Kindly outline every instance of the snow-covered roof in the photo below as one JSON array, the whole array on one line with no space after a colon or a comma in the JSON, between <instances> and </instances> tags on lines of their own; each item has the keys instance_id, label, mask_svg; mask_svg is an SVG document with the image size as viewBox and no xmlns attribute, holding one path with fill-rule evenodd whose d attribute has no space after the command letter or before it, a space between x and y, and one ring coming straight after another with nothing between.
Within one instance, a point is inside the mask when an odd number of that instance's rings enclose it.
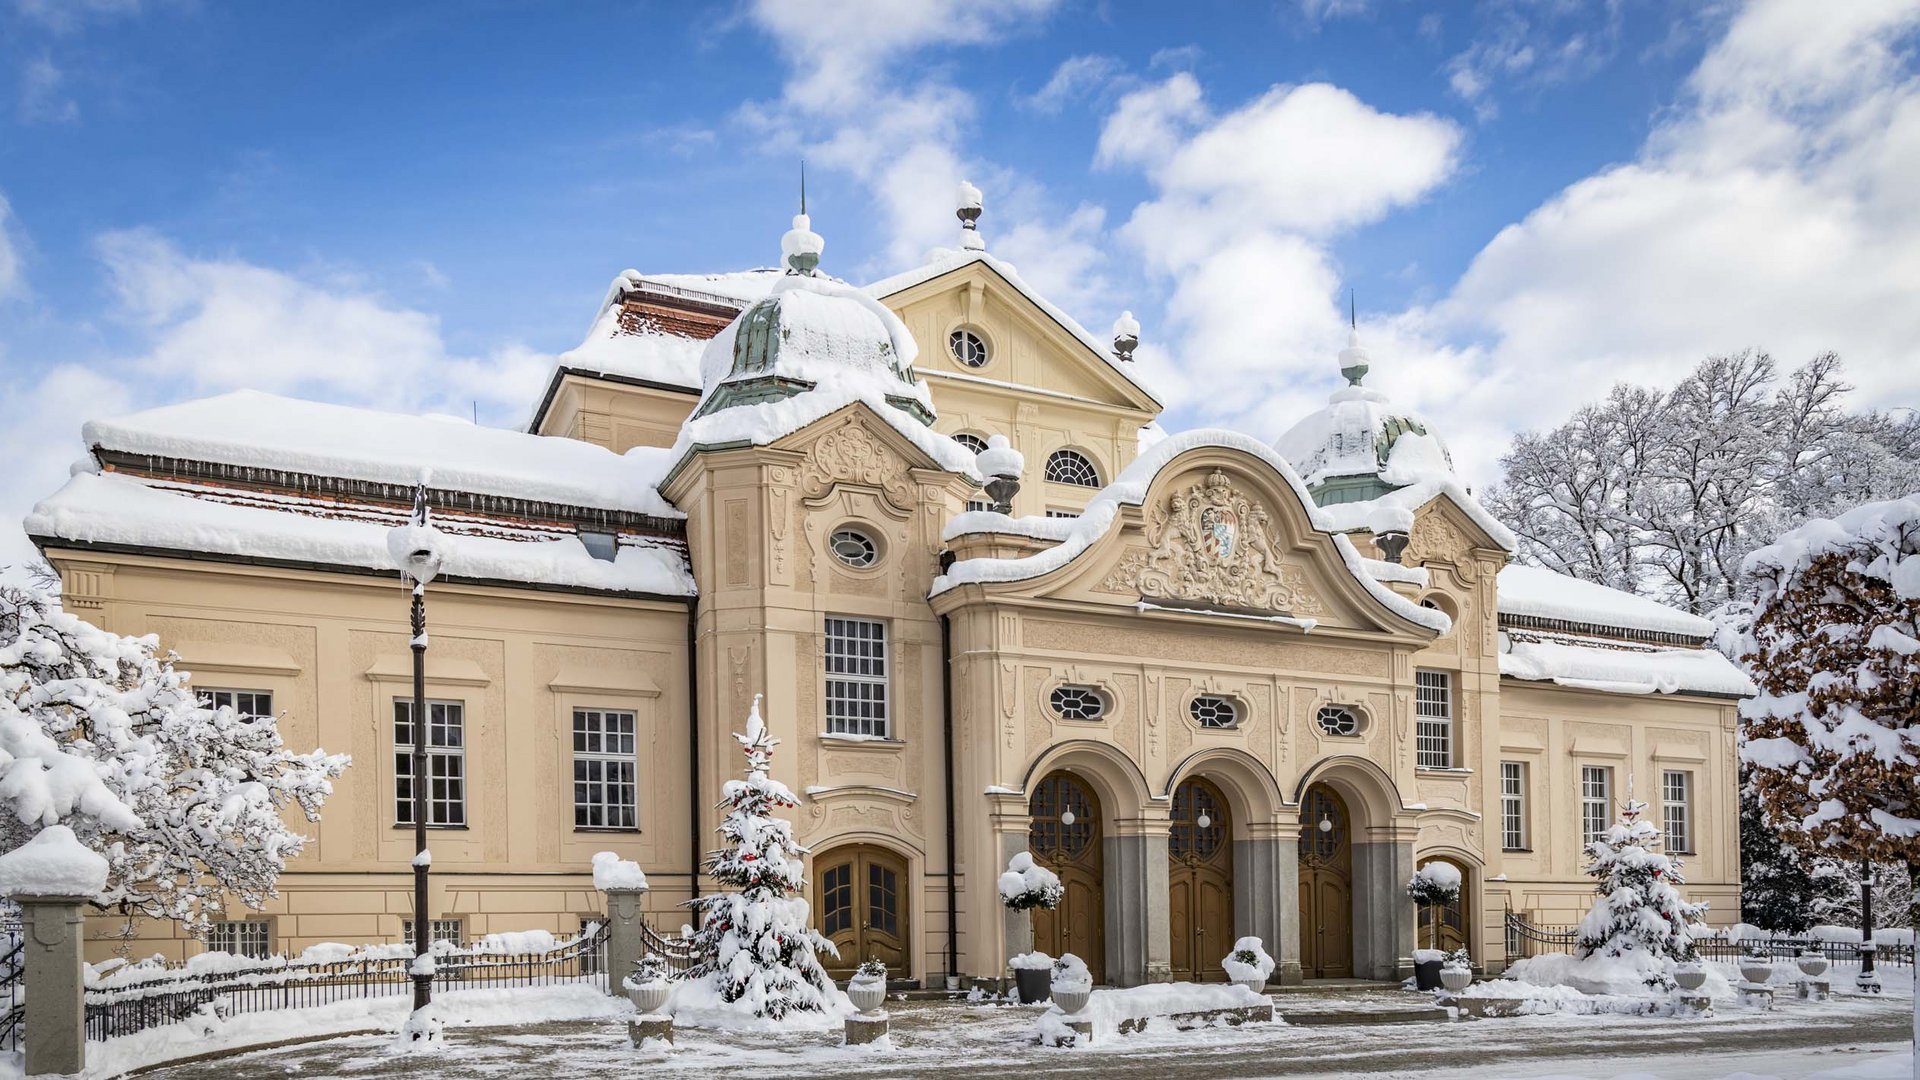
<instances>
[{"instance_id":1,"label":"snow-covered roof","mask_svg":"<svg viewBox=\"0 0 1920 1080\"><path fill-rule=\"evenodd\" d=\"M1509 552L1517 550L1518 542L1514 534L1479 503L1458 480L1450 476L1431 478L1390 491L1373 499L1324 505L1320 508L1334 531L1376 530L1388 512L1396 517L1416 510L1439 496L1448 498L1500 547Z\"/></svg>"},{"instance_id":2,"label":"snow-covered roof","mask_svg":"<svg viewBox=\"0 0 1920 1080\"><path fill-rule=\"evenodd\" d=\"M684 516L659 496L656 484L664 473L665 457L657 448L639 448L622 456L585 441L480 426L456 417L410 415L288 398L244 389L83 425L83 437L90 447L133 454L405 485L419 481L425 471L432 488L669 517Z\"/></svg>"},{"instance_id":3,"label":"snow-covered roof","mask_svg":"<svg viewBox=\"0 0 1920 1080\"><path fill-rule=\"evenodd\" d=\"M634 287L661 286L696 299L708 297L730 301L742 307L768 295L784 275L784 271L776 267L755 267L747 270L706 274L677 273L643 274L629 269L621 276Z\"/></svg>"},{"instance_id":4,"label":"snow-covered roof","mask_svg":"<svg viewBox=\"0 0 1920 1080\"><path fill-rule=\"evenodd\" d=\"M1219 429L1198 429L1166 437L1138 457L1114 481L1094 495L1057 545L1035 554L1017 558L977 558L958 561L932 583L931 596L965 584L1031 580L1066 566L1112 528L1121 505L1141 505L1154 479L1175 457L1199 447L1219 447L1245 452L1276 470L1300 499L1315 530L1332 533L1332 540L1348 571L1378 601L1407 621L1445 634L1452 622L1442 611L1423 607L1391 591L1366 571L1362 558L1347 537L1334 531L1323 510L1315 507L1303 483L1288 463L1265 444L1241 433Z\"/></svg>"},{"instance_id":5,"label":"snow-covered roof","mask_svg":"<svg viewBox=\"0 0 1920 1080\"><path fill-rule=\"evenodd\" d=\"M1714 634L1714 624L1709 620L1642 597L1535 566L1515 564L1500 570L1497 586L1499 614L1530 617L1568 623L1653 632L1705 639Z\"/></svg>"},{"instance_id":6,"label":"snow-covered roof","mask_svg":"<svg viewBox=\"0 0 1920 1080\"><path fill-rule=\"evenodd\" d=\"M1379 476L1384 483L1397 486L1453 477L1449 454L1432 425L1411 411L1395 406L1384 393L1368 387L1346 386L1330 395L1328 405L1304 417L1275 441L1275 448L1292 464L1311 488L1331 478L1362 475Z\"/></svg>"},{"instance_id":7,"label":"snow-covered roof","mask_svg":"<svg viewBox=\"0 0 1920 1080\"><path fill-rule=\"evenodd\" d=\"M404 508L346 504L197 484L172 483L115 472L79 472L57 492L34 507L24 523L27 533L41 542L68 542L253 559L275 562L391 571L387 533L408 516ZM595 559L575 534L441 512L433 521L446 534L441 576L672 596L693 595L694 586L681 545L622 536L613 561Z\"/></svg>"},{"instance_id":8,"label":"snow-covered roof","mask_svg":"<svg viewBox=\"0 0 1920 1080\"><path fill-rule=\"evenodd\" d=\"M651 332L632 333L620 326L620 309L616 304L604 307L581 344L555 358L555 368L616 376L696 390L700 388L700 357L706 340L674 334Z\"/></svg>"},{"instance_id":9,"label":"snow-covered roof","mask_svg":"<svg viewBox=\"0 0 1920 1080\"><path fill-rule=\"evenodd\" d=\"M1067 313L1024 282L1012 265L981 249L937 250L929 262L875 282L866 287L866 292L876 298L883 299L974 263L983 264L993 270L1026 299L1044 312L1119 375L1157 405L1161 400L1139 377L1132 365L1121 361L1112 355L1112 343L1100 341Z\"/></svg>"},{"instance_id":10,"label":"snow-covered roof","mask_svg":"<svg viewBox=\"0 0 1920 1080\"><path fill-rule=\"evenodd\" d=\"M1500 670L1503 676L1532 681L1549 681L1560 686L1616 693L1696 693L1741 696L1755 694L1756 686L1738 666L1713 648L1635 646L1576 635L1509 633L1501 634Z\"/></svg>"}]
</instances>

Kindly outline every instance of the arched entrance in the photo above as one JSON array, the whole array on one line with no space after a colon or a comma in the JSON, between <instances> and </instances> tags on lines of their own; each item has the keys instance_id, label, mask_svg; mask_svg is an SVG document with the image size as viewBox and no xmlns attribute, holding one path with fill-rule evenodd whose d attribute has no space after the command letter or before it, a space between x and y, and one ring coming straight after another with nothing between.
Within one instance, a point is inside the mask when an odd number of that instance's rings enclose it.
<instances>
[{"instance_id":1,"label":"arched entrance","mask_svg":"<svg viewBox=\"0 0 1920 1080\"><path fill-rule=\"evenodd\" d=\"M1300 894L1299 915L1302 974L1309 978L1347 978L1353 975L1351 819L1345 801L1327 785L1317 784L1307 789L1302 805L1298 866Z\"/></svg>"},{"instance_id":2,"label":"arched entrance","mask_svg":"<svg viewBox=\"0 0 1920 1080\"><path fill-rule=\"evenodd\" d=\"M1437 948L1446 951L1468 947L1471 883L1468 869L1454 859L1442 857L1421 860L1421 867L1433 862L1441 862L1454 866L1461 874L1462 888L1453 901L1445 906L1418 905L1417 945L1421 948ZM1434 925L1436 913L1438 917L1438 944L1435 944Z\"/></svg>"},{"instance_id":3,"label":"arched entrance","mask_svg":"<svg viewBox=\"0 0 1920 1080\"><path fill-rule=\"evenodd\" d=\"M1100 805L1089 787L1065 771L1054 771L1038 783L1030 799L1029 850L1036 860L1059 875L1065 893L1054 910L1035 909L1032 913L1034 948L1056 957L1070 951L1086 962L1095 983L1105 982L1103 867Z\"/></svg>"},{"instance_id":4,"label":"arched entrance","mask_svg":"<svg viewBox=\"0 0 1920 1080\"><path fill-rule=\"evenodd\" d=\"M904 977L909 971L909 899L904 892L908 878L905 860L888 850L868 845L841 846L815 858L815 895L819 931L839 948L839 959L822 957L829 974L846 979L860 963L871 958L885 962L890 970Z\"/></svg>"},{"instance_id":5,"label":"arched entrance","mask_svg":"<svg viewBox=\"0 0 1920 1080\"><path fill-rule=\"evenodd\" d=\"M1169 842L1171 973L1175 981L1214 981L1226 978L1218 962L1231 948L1234 938L1232 839L1230 811L1218 788L1204 779L1192 778L1181 783L1173 793Z\"/></svg>"}]
</instances>

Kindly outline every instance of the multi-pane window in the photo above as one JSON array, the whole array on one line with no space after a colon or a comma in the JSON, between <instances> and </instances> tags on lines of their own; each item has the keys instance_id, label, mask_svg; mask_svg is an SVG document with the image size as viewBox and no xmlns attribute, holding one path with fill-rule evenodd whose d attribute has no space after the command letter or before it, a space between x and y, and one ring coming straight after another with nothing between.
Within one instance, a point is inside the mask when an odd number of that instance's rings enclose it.
<instances>
[{"instance_id":1,"label":"multi-pane window","mask_svg":"<svg viewBox=\"0 0 1920 1080\"><path fill-rule=\"evenodd\" d=\"M967 367L976 368L984 366L990 358L988 347L976 333L966 329L956 329L950 334L949 341L950 353L958 363Z\"/></svg>"},{"instance_id":2,"label":"multi-pane window","mask_svg":"<svg viewBox=\"0 0 1920 1080\"><path fill-rule=\"evenodd\" d=\"M212 923L209 928L207 946L209 950L256 958L264 958L271 954L271 926L268 920L231 920Z\"/></svg>"},{"instance_id":3,"label":"multi-pane window","mask_svg":"<svg viewBox=\"0 0 1920 1080\"><path fill-rule=\"evenodd\" d=\"M1450 673L1442 671L1421 670L1416 672L1416 736L1417 766L1424 768L1449 768L1453 766L1452 719L1453 715Z\"/></svg>"},{"instance_id":4,"label":"multi-pane window","mask_svg":"<svg viewBox=\"0 0 1920 1080\"><path fill-rule=\"evenodd\" d=\"M1071 510L1049 508L1045 512L1045 517L1049 519L1067 519L1076 518L1080 516L1079 512Z\"/></svg>"},{"instance_id":5,"label":"multi-pane window","mask_svg":"<svg viewBox=\"0 0 1920 1080\"><path fill-rule=\"evenodd\" d=\"M269 716L273 714L271 691L208 688L197 690L197 697L205 708L229 708L241 716Z\"/></svg>"},{"instance_id":6,"label":"multi-pane window","mask_svg":"<svg viewBox=\"0 0 1920 1080\"><path fill-rule=\"evenodd\" d=\"M462 702L429 700L427 704L427 754L426 823L435 826L465 826L464 707ZM413 824L414 781L412 755L414 733L412 724L413 702L407 698L394 700L395 778L395 820L400 824Z\"/></svg>"},{"instance_id":7,"label":"multi-pane window","mask_svg":"<svg viewBox=\"0 0 1920 1080\"><path fill-rule=\"evenodd\" d=\"M1603 766L1582 766L1581 773L1582 844L1586 845L1605 835L1610 826L1612 795L1612 768Z\"/></svg>"},{"instance_id":8,"label":"multi-pane window","mask_svg":"<svg viewBox=\"0 0 1920 1080\"><path fill-rule=\"evenodd\" d=\"M1668 851L1678 853L1692 853L1694 849L1691 818L1692 772L1678 770L1664 770L1662 774L1662 802L1664 845Z\"/></svg>"},{"instance_id":9,"label":"multi-pane window","mask_svg":"<svg viewBox=\"0 0 1920 1080\"><path fill-rule=\"evenodd\" d=\"M1518 851L1527 849L1526 820L1526 767L1523 762L1501 762L1501 813L1502 845L1505 850Z\"/></svg>"},{"instance_id":10,"label":"multi-pane window","mask_svg":"<svg viewBox=\"0 0 1920 1080\"><path fill-rule=\"evenodd\" d=\"M1107 711L1107 701L1100 692L1090 687L1068 685L1055 688L1050 694L1050 704L1055 713L1063 720L1092 721L1100 719Z\"/></svg>"},{"instance_id":11,"label":"multi-pane window","mask_svg":"<svg viewBox=\"0 0 1920 1080\"><path fill-rule=\"evenodd\" d=\"M573 709L574 827L579 828L636 829L637 825L636 715L630 711Z\"/></svg>"},{"instance_id":12,"label":"multi-pane window","mask_svg":"<svg viewBox=\"0 0 1920 1080\"><path fill-rule=\"evenodd\" d=\"M428 929L430 942L446 942L457 946L461 944L464 938L464 920L457 918L451 919L430 919ZM412 919L403 919L403 940L407 942L413 941L414 933L414 924Z\"/></svg>"},{"instance_id":13,"label":"multi-pane window","mask_svg":"<svg viewBox=\"0 0 1920 1080\"><path fill-rule=\"evenodd\" d=\"M880 621L842 617L826 618L827 729L828 733L887 737L889 733L888 715L888 666L886 625Z\"/></svg>"},{"instance_id":14,"label":"multi-pane window","mask_svg":"<svg viewBox=\"0 0 1920 1080\"><path fill-rule=\"evenodd\" d=\"M1086 487L1100 487L1100 482L1097 470L1090 459L1078 452L1070 449L1060 449L1050 455L1045 465L1044 478L1048 481Z\"/></svg>"},{"instance_id":15,"label":"multi-pane window","mask_svg":"<svg viewBox=\"0 0 1920 1080\"><path fill-rule=\"evenodd\" d=\"M863 531L850 527L834 531L829 538L829 545L835 556L847 566L864 569L874 565L878 557L877 544Z\"/></svg>"},{"instance_id":16,"label":"multi-pane window","mask_svg":"<svg viewBox=\"0 0 1920 1080\"><path fill-rule=\"evenodd\" d=\"M1208 728L1232 728L1237 725L1239 718L1238 706L1233 699L1216 695L1197 695L1190 702L1190 715L1200 726Z\"/></svg>"},{"instance_id":17,"label":"multi-pane window","mask_svg":"<svg viewBox=\"0 0 1920 1080\"><path fill-rule=\"evenodd\" d=\"M994 504L990 498L972 498L967 501L966 508L967 512L983 512L993 510Z\"/></svg>"},{"instance_id":18,"label":"multi-pane window","mask_svg":"<svg viewBox=\"0 0 1920 1080\"><path fill-rule=\"evenodd\" d=\"M1345 707L1336 705L1321 706L1316 715L1316 723L1325 734L1336 736L1352 736L1359 733L1359 721L1355 712Z\"/></svg>"},{"instance_id":19,"label":"multi-pane window","mask_svg":"<svg viewBox=\"0 0 1920 1080\"><path fill-rule=\"evenodd\" d=\"M967 448L971 453L978 454L986 450L988 446L986 439L976 434L969 432L960 432L950 436L954 441Z\"/></svg>"}]
</instances>

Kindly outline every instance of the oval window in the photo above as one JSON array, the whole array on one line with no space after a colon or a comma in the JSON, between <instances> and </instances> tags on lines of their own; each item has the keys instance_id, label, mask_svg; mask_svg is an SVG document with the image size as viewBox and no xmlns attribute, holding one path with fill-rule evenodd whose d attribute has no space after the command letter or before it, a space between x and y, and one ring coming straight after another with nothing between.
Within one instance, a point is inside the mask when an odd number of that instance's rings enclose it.
<instances>
[{"instance_id":1,"label":"oval window","mask_svg":"<svg viewBox=\"0 0 1920 1080\"><path fill-rule=\"evenodd\" d=\"M868 535L857 529L846 528L835 531L830 538L830 546L835 556L846 565L855 568L866 568L876 564L878 556L877 545Z\"/></svg>"},{"instance_id":2,"label":"oval window","mask_svg":"<svg viewBox=\"0 0 1920 1080\"><path fill-rule=\"evenodd\" d=\"M1317 724L1326 735L1349 736L1357 735L1359 731L1359 720L1357 714L1352 710L1343 706L1329 705L1320 708L1316 717Z\"/></svg>"},{"instance_id":3,"label":"oval window","mask_svg":"<svg viewBox=\"0 0 1920 1080\"><path fill-rule=\"evenodd\" d=\"M1089 687L1079 686L1060 686L1053 690L1050 697L1051 707L1060 718L1067 720L1090 721L1101 719L1107 710L1106 700L1100 692Z\"/></svg>"},{"instance_id":4,"label":"oval window","mask_svg":"<svg viewBox=\"0 0 1920 1080\"><path fill-rule=\"evenodd\" d=\"M1235 701L1226 697L1214 695L1198 695L1190 703L1190 715L1201 727L1223 729L1236 727L1239 721L1239 711Z\"/></svg>"},{"instance_id":5,"label":"oval window","mask_svg":"<svg viewBox=\"0 0 1920 1080\"><path fill-rule=\"evenodd\" d=\"M971 368L983 367L989 361L989 352L984 340L971 330L957 329L950 334L949 345L952 356L961 365Z\"/></svg>"}]
</instances>

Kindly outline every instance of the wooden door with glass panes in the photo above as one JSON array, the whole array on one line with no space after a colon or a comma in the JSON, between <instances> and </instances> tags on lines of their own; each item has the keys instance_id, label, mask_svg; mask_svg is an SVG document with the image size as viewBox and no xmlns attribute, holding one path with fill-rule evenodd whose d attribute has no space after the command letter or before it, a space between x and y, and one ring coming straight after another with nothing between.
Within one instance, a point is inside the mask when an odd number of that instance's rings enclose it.
<instances>
[{"instance_id":1,"label":"wooden door with glass panes","mask_svg":"<svg viewBox=\"0 0 1920 1080\"><path fill-rule=\"evenodd\" d=\"M1220 981L1226 978L1220 963L1234 943L1231 823L1226 803L1218 789L1206 780L1191 779L1179 784L1172 799L1169 850L1171 961L1172 978L1177 981Z\"/></svg>"},{"instance_id":2,"label":"wooden door with glass panes","mask_svg":"<svg viewBox=\"0 0 1920 1080\"><path fill-rule=\"evenodd\" d=\"M1032 910L1033 948L1056 958L1070 951L1086 963L1096 985L1104 982L1104 909L1101 816L1098 801L1086 785L1065 772L1053 772L1040 782L1030 800L1030 852L1036 861L1059 875L1065 893L1054 910Z\"/></svg>"},{"instance_id":3,"label":"wooden door with glass panes","mask_svg":"<svg viewBox=\"0 0 1920 1080\"><path fill-rule=\"evenodd\" d=\"M821 957L829 974L838 979L848 978L859 964L869 959L886 963L891 977L909 978L906 864L897 856L881 848L859 845L835 849L817 858L815 890L820 932L839 948L840 958Z\"/></svg>"},{"instance_id":4,"label":"wooden door with glass panes","mask_svg":"<svg viewBox=\"0 0 1920 1080\"><path fill-rule=\"evenodd\" d=\"M1442 862L1453 866L1460 873L1463 886L1452 902L1445 905L1417 905L1417 933L1416 948L1436 948L1449 952L1468 947L1467 933L1469 905L1467 884L1469 880L1466 869L1453 859L1437 858L1422 862ZM1437 943L1434 934L1434 919L1437 914L1439 925Z\"/></svg>"},{"instance_id":5,"label":"wooden door with glass panes","mask_svg":"<svg viewBox=\"0 0 1920 1080\"><path fill-rule=\"evenodd\" d=\"M1346 806L1337 793L1320 784L1309 789L1303 802L1299 854L1301 960L1303 976L1310 978L1348 978L1352 976L1352 914L1350 821Z\"/></svg>"}]
</instances>

